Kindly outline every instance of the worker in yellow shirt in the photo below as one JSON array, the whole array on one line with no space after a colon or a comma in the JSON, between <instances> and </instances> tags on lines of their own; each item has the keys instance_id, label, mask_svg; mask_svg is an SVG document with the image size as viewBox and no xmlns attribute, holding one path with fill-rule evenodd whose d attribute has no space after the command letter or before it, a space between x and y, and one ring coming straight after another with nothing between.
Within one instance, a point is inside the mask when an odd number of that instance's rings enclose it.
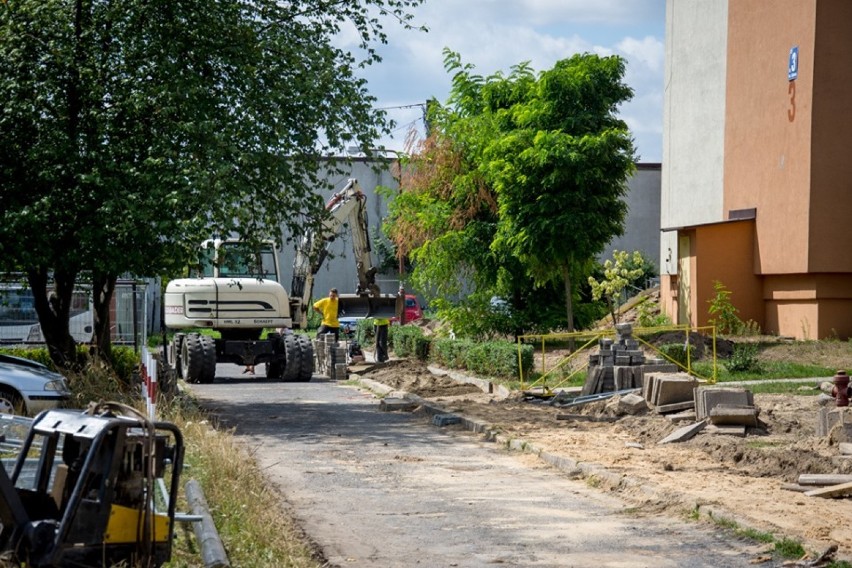
<instances>
[{"instance_id":1,"label":"worker in yellow shirt","mask_svg":"<svg viewBox=\"0 0 852 568\"><path fill-rule=\"evenodd\" d=\"M338 299L338 290L335 288L331 288L328 297L319 300L313 304L313 309L317 312L322 315L322 319L321 324L317 332L317 336L328 333L333 333L336 342L339 341Z\"/></svg>"},{"instance_id":2,"label":"worker in yellow shirt","mask_svg":"<svg viewBox=\"0 0 852 568\"><path fill-rule=\"evenodd\" d=\"M376 344L375 353L375 360L378 362L383 362L389 360L388 349L388 330L390 322L388 318L374 318L374 324L375 340Z\"/></svg>"}]
</instances>

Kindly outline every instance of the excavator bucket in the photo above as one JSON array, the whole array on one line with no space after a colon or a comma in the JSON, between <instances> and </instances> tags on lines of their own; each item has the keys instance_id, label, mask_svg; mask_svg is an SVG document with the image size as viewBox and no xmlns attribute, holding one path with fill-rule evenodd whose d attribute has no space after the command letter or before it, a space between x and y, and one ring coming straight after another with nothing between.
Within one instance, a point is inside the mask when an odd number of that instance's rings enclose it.
<instances>
[{"instance_id":1,"label":"excavator bucket","mask_svg":"<svg viewBox=\"0 0 852 568\"><path fill-rule=\"evenodd\" d=\"M339 310L338 317L355 318L401 318L404 308L404 297L384 293L379 296L372 296L352 294L340 294L338 300Z\"/></svg>"}]
</instances>

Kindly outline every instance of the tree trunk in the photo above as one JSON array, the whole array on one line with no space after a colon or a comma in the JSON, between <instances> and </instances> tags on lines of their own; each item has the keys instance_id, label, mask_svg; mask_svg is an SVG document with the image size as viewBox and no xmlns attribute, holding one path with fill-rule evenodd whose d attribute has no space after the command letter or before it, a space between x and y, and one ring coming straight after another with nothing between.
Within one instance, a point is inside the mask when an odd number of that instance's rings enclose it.
<instances>
[{"instance_id":1,"label":"tree trunk","mask_svg":"<svg viewBox=\"0 0 852 568\"><path fill-rule=\"evenodd\" d=\"M574 332L573 311L573 301L572 286L570 266L562 266L562 271L564 280L566 308L567 328L569 333Z\"/></svg>"},{"instance_id":2,"label":"tree trunk","mask_svg":"<svg viewBox=\"0 0 852 568\"><path fill-rule=\"evenodd\" d=\"M70 333L70 326L69 321L72 296L75 284L77 273L58 271L54 273L54 281L52 290L48 291L49 277L47 269L43 267L27 270L28 281L34 298L34 304L48 351L53 362L59 368L77 370L79 366L76 350L76 343Z\"/></svg>"},{"instance_id":3,"label":"tree trunk","mask_svg":"<svg viewBox=\"0 0 852 568\"><path fill-rule=\"evenodd\" d=\"M93 277L93 287L94 331L94 339L97 355L107 361L112 362L111 341L111 325L110 310L117 280L117 276L96 272Z\"/></svg>"}]
</instances>

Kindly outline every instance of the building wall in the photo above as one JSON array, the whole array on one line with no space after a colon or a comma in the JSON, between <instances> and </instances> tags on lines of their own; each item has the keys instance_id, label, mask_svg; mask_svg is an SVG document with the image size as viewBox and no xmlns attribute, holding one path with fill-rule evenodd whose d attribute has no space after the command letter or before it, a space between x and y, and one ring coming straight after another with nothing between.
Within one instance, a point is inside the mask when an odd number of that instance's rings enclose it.
<instances>
[{"instance_id":1,"label":"building wall","mask_svg":"<svg viewBox=\"0 0 852 568\"><path fill-rule=\"evenodd\" d=\"M726 31L728 0L669 0L667 4L664 123L661 205L661 223L663 227L675 227L721 221L723 217L723 169L727 31ZM671 264L666 262L668 245L661 252L661 266Z\"/></svg>"},{"instance_id":2,"label":"building wall","mask_svg":"<svg viewBox=\"0 0 852 568\"><path fill-rule=\"evenodd\" d=\"M789 0L730 3L728 18L728 53L724 175L724 211L757 208L758 272L764 274L805 273L808 269L809 229L811 216L809 188L811 176L813 52L815 29L815 5L813 1ZM799 72L797 81L788 81L787 69L790 48L799 46Z\"/></svg>"},{"instance_id":3,"label":"building wall","mask_svg":"<svg viewBox=\"0 0 852 568\"><path fill-rule=\"evenodd\" d=\"M665 72L663 132L663 161L661 175L660 223L663 228L680 227L722 220L725 93L728 0L667 0L666 7ZM664 297L662 309L676 320L678 251L678 231L665 231L660 236L659 268Z\"/></svg>"},{"instance_id":4,"label":"building wall","mask_svg":"<svg viewBox=\"0 0 852 568\"><path fill-rule=\"evenodd\" d=\"M660 217L661 165L654 163L643 164L639 163L635 172L628 182L628 191L625 197L628 207L628 213L625 223L624 236L614 238L607 246L601 257L602 259L611 258L613 250L626 251L630 252L638 250L647 258L657 263L660 247Z\"/></svg>"},{"instance_id":5,"label":"building wall","mask_svg":"<svg viewBox=\"0 0 852 568\"><path fill-rule=\"evenodd\" d=\"M744 321L752 320L762 327L765 321L762 280L754 271L755 257L754 251L755 225L753 220L708 225L697 227L694 232L694 252L697 259L694 280L695 309L693 321L698 325L708 325L711 316L709 312L710 302L716 295L715 282L719 282L731 293L730 301L738 310L738 317Z\"/></svg>"},{"instance_id":6,"label":"building wall","mask_svg":"<svg viewBox=\"0 0 852 568\"><path fill-rule=\"evenodd\" d=\"M766 331L800 339L816 339L826 337L834 337L843 338L852 337L852 274L812 274L805 274L770 276L764 277L764 297L766 301Z\"/></svg>"},{"instance_id":7,"label":"building wall","mask_svg":"<svg viewBox=\"0 0 852 568\"><path fill-rule=\"evenodd\" d=\"M822 0L817 3L816 26L818 32L814 52L812 167L810 220L809 261L808 269L812 272L852 272L852 232L849 225L852 208L852 162L849 158L849 149L852 144L852 113L849 108L849 95L852 89L852 3L847 0Z\"/></svg>"}]
</instances>

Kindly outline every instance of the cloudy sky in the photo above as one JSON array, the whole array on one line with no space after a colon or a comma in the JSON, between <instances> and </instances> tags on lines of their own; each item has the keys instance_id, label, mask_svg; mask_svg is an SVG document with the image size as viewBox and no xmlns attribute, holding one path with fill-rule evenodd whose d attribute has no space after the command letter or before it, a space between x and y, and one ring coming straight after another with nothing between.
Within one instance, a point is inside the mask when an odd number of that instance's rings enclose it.
<instances>
[{"instance_id":1,"label":"cloudy sky","mask_svg":"<svg viewBox=\"0 0 852 568\"><path fill-rule=\"evenodd\" d=\"M428 33L404 30L399 26L387 21L388 44L379 50L385 60L364 72L371 91L378 99L377 106L388 109L389 114L398 124L393 138L382 141L387 148L402 150L406 134L412 125L422 127L422 111L417 105L433 96L444 103L449 95L450 78L443 68L442 50L446 47L459 53L463 61L475 65L477 73L486 76L497 71L509 72L512 65L528 60L536 72L550 69L556 61L581 52L623 56L627 62L626 81L634 90L634 99L621 107L621 115L633 133L641 162L660 162L662 153L662 130L665 0L426 0L415 12L415 23L428 27Z\"/></svg>"}]
</instances>

